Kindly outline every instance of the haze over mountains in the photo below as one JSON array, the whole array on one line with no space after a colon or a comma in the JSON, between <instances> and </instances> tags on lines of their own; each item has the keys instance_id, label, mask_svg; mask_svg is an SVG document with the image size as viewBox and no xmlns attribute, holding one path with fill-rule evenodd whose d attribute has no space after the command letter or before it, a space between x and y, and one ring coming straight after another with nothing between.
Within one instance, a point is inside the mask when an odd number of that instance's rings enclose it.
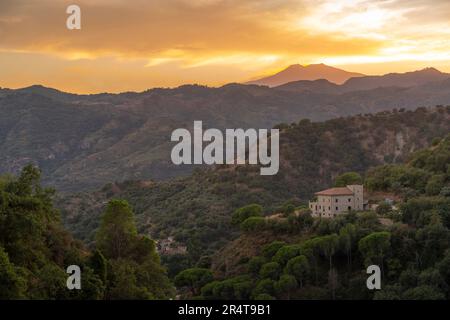
<instances>
[{"instance_id":1,"label":"haze over mountains","mask_svg":"<svg viewBox=\"0 0 450 320\"><path fill-rule=\"evenodd\" d=\"M299 64L294 64L279 72L273 75L256 80L250 81L245 84L265 85L271 87L278 86L289 82L303 80L315 80L324 79L337 84L341 84L353 77L361 77L365 75L358 73L350 72L323 64L313 64L304 66Z\"/></svg>"},{"instance_id":2,"label":"haze over mountains","mask_svg":"<svg viewBox=\"0 0 450 320\"><path fill-rule=\"evenodd\" d=\"M300 80L286 83L276 87L278 89L301 92L299 91L309 91L319 93L330 93L335 94L340 93L369 90L376 88L384 88L391 87L406 88L424 85L428 83L439 82L446 80L450 78L450 74L441 72L434 68L427 68L418 71L403 73L394 73L378 76L368 76L353 78L349 79L340 85L335 84L326 79L321 79L310 81Z\"/></svg>"},{"instance_id":3,"label":"haze over mountains","mask_svg":"<svg viewBox=\"0 0 450 320\"><path fill-rule=\"evenodd\" d=\"M351 78L340 86L325 80L291 82L277 87L237 84L230 84L217 88L211 88L195 85L187 85L172 89L153 89L138 93L79 95L65 93L54 89L37 86L14 90L0 88L0 145L2 149L0 156L0 172L16 172L26 164L31 162L40 166L44 172L45 183L66 191L72 191L98 188L106 183L131 179L165 179L190 173L193 168L189 166L176 166L171 163L170 150L173 145L170 141L171 132L177 128L191 128L194 120L202 120L205 128L270 128L277 124L297 122L304 118L319 121L345 116L369 113L402 108L410 110L423 106L450 105L450 75L431 68L409 73Z\"/></svg>"}]
</instances>

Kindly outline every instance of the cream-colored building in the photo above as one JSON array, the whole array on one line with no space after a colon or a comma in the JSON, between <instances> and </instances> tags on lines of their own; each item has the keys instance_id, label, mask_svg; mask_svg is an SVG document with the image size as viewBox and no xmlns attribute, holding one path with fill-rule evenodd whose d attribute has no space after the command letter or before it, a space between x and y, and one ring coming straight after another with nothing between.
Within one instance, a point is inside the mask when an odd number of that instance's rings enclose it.
<instances>
[{"instance_id":1,"label":"cream-colored building","mask_svg":"<svg viewBox=\"0 0 450 320\"><path fill-rule=\"evenodd\" d=\"M322 217L333 218L340 214L347 213L352 210L364 210L363 185L348 185L344 187L331 188L315 193L316 201L309 201L309 207L314 217Z\"/></svg>"}]
</instances>

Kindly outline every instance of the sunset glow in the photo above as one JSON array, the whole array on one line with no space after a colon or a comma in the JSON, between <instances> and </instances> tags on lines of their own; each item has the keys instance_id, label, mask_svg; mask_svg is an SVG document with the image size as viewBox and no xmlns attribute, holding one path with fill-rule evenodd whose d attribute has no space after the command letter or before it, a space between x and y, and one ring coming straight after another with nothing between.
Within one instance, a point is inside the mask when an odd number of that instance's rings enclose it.
<instances>
[{"instance_id":1,"label":"sunset glow","mask_svg":"<svg viewBox=\"0 0 450 320\"><path fill-rule=\"evenodd\" d=\"M0 5L0 86L14 88L39 84L79 93L137 91L159 86L175 86L187 83L195 83L216 86L231 82L243 82L281 69L291 64L325 63L350 71L372 74L411 71L431 66L450 73L450 2L445 0L337 0L268 0L264 1L212 0L129 1L119 0L74 1L82 9L82 30L68 30L65 26L67 15L65 11L70 2L62 0L1 0Z\"/></svg>"}]
</instances>

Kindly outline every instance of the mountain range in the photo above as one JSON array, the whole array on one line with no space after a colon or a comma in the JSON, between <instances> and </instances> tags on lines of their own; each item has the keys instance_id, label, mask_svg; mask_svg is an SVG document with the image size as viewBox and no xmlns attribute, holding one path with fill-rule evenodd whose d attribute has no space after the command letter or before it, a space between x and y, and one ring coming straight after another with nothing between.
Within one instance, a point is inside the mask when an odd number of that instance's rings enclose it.
<instances>
[{"instance_id":1,"label":"mountain range","mask_svg":"<svg viewBox=\"0 0 450 320\"><path fill-rule=\"evenodd\" d=\"M341 84L351 78L364 76L363 74L359 73L350 72L323 64L313 64L304 66L299 64L295 64L289 66L276 74L259 79L247 82L246 84L267 85L265 86L274 87L290 82L304 80L315 80L324 79L337 84Z\"/></svg>"},{"instance_id":2,"label":"mountain range","mask_svg":"<svg viewBox=\"0 0 450 320\"><path fill-rule=\"evenodd\" d=\"M450 74L442 72L434 68L427 68L417 71L402 73L390 73L385 75L373 76L367 76L362 74L352 73L322 64L305 66L293 65L274 75L258 80L248 82L247 84L252 84L273 87L288 91L309 91L319 93L326 93L335 94L347 92L369 90L376 88L389 87L400 87L405 88L417 86L432 82L443 81L450 78ZM340 80L336 80L338 76Z\"/></svg>"},{"instance_id":3,"label":"mountain range","mask_svg":"<svg viewBox=\"0 0 450 320\"><path fill-rule=\"evenodd\" d=\"M223 128L270 128L278 124L295 122L306 118L317 122L339 117L397 109L412 110L420 106L450 105L450 75L430 68L415 72L351 78L341 85L334 84L326 80L292 82L273 88L257 85L231 84L216 88L193 85L187 85L171 89L158 88L136 93L76 95L40 86L33 86L21 89L0 89L0 145L2 149L0 156L0 172L18 172L26 163L34 163L42 169L45 184L54 186L61 191L93 190L111 182L138 179L162 180L190 174L194 166L174 166L170 160L170 151L173 145L170 141L171 132L177 128L191 128L194 120L203 120L204 127Z\"/></svg>"}]
</instances>

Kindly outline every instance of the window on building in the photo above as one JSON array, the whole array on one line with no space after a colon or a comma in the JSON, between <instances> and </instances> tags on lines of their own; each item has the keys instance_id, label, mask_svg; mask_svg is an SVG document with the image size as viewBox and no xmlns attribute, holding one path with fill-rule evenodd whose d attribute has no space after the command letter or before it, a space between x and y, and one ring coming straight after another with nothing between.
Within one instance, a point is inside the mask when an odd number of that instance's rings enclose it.
<instances>
[{"instance_id":1,"label":"window on building","mask_svg":"<svg viewBox=\"0 0 450 320\"><path fill-rule=\"evenodd\" d=\"M348 206L348 210L350 211L352 209L351 206Z\"/></svg>"},{"instance_id":2,"label":"window on building","mask_svg":"<svg viewBox=\"0 0 450 320\"><path fill-rule=\"evenodd\" d=\"M335 199L336 204L338 201L338 199Z\"/></svg>"},{"instance_id":3,"label":"window on building","mask_svg":"<svg viewBox=\"0 0 450 320\"><path fill-rule=\"evenodd\" d=\"M338 207L336 207L336 210L338 210Z\"/></svg>"},{"instance_id":4,"label":"window on building","mask_svg":"<svg viewBox=\"0 0 450 320\"><path fill-rule=\"evenodd\" d=\"M348 202L351 202L351 198L348 198Z\"/></svg>"}]
</instances>

